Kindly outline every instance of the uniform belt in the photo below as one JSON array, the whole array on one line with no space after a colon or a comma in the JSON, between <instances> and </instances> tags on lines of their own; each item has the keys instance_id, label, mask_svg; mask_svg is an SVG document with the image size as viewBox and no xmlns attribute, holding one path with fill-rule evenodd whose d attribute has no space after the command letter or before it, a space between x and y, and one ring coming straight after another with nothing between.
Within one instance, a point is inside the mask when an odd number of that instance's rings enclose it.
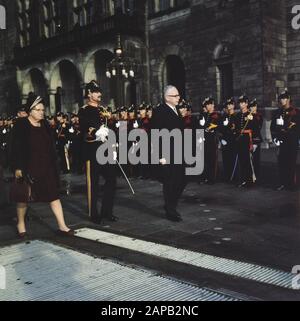
<instances>
[{"instance_id":1,"label":"uniform belt","mask_svg":"<svg viewBox=\"0 0 300 321\"><path fill-rule=\"evenodd\" d=\"M85 140L85 143L94 143L98 141L96 140L92 140L88 141L90 140Z\"/></svg>"}]
</instances>

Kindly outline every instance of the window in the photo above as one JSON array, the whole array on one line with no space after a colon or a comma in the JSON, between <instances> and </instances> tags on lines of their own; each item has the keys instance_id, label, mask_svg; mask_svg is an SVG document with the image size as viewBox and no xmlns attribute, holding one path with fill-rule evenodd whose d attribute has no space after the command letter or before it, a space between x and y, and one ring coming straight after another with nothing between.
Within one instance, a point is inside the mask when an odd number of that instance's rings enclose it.
<instances>
[{"instance_id":1,"label":"window","mask_svg":"<svg viewBox=\"0 0 300 321\"><path fill-rule=\"evenodd\" d=\"M148 0L149 12L149 14L153 14L164 11L174 8L175 10L178 6L179 8L190 3L189 2L188 0L187 0Z\"/></svg>"}]
</instances>

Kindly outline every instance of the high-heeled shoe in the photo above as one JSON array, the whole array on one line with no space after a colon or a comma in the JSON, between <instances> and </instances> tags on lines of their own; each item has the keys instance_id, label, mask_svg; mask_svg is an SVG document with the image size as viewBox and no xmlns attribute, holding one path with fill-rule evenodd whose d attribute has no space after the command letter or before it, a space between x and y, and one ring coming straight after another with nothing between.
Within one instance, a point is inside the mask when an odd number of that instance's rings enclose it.
<instances>
[{"instance_id":1,"label":"high-heeled shoe","mask_svg":"<svg viewBox=\"0 0 300 321\"><path fill-rule=\"evenodd\" d=\"M75 235L75 231L71 229L69 231L65 231L59 230L56 232L61 236L73 236Z\"/></svg>"},{"instance_id":2,"label":"high-heeled shoe","mask_svg":"<svg viewBox=\"0 0 300 321\"><path fill-rule=\"evenodd\" d=\"M24 232L19 232L18 228L16 227L17 236L21 239L24 239L28 237L28 233L26 231Z\"/></svg>"}]
</instances>

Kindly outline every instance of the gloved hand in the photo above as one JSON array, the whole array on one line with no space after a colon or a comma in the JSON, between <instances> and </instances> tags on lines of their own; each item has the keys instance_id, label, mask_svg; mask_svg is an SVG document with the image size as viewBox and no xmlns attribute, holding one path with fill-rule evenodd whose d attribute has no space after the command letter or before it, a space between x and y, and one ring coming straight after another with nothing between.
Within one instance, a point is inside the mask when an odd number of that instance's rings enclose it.
<instances>
[{"instance_id":1,"label":"gloved hand","mask_svg":"<svg viewBox=\"0 0 300 321\"><path fill-rule=\"evenodd\" d=\"M259 145L255 145L254 143L253 148L253 152L254 154L256 150L258 146Z\"/></svg>"},{"instance_id":2,"label":"gloved hand","mask_svg":"<svg viewBox=\"0 0 300 321\"><path fill-rule=\"evenodd\" d=\"M227 141L223 139L222 138L221 143L224 147L225 146L227 145Z\"/></svg>"},{"instance_id":3,"label":"gloved hand","mask_svg":"<svg viewBox=\"0 0 300 321\"><path fill-rule=\"evenodd\" d=\"M253 116L254 115L250 114L247 116L247 120L251 120L249 121L253 120Z\"/></svg>"},{"instance_id":4,"label":"gloved hand","mask_svg":"<svg viewBox=\"0 0 300 321\"><path fill-rule=\"evenodd\" d=\"M166 159L164 158L160 159L159 161L161 165L165 165L166 163Z\"/></svg>"},{"instance_id":5,"label":"gloved hand","mask_svg":"<svg viewBox=\"0 0 300 321\"><path fill-rule=\"evenodd\" d=\"M202 118L199 122L201 126L204 126L206 121L205 122L205 118L203 116Z\"/></svg>"},{"instance_id":6,"label":"gloved hand","mask_svg":"<svg viewBox=\"0 0 300 321\"><path fill-rule=\"evenodd\" d=\"M226 118L224 122L223 120L223 125L226 126L228 126L229 122L228 118Z\"/></svg>"},{"instance_id":7,"label":"gloved hand","mask_svg":"<svg viewBox=\"0 0 300 321\"><path fill-rule=\"evenodd\" d=\"M102 125L98 131L97 130L95 134L96 136L96 141L99 141L104 142L108 139L107 138L109 132L109 128L108 128L104 125Z\"/></svg>"},{"instance_id":8,"label":"gloved hand","mask_svg":"<svg viewBox=\"0 0 300 321\"><path fill-rule=\"evenodd\" d=\"M201 144L205 142L205 138L200 137L197 141L199 145L200 144Z\"/></svg>"},{"instance_id":9,"label":"gloved hand","mask_svg":"<svg viewBox=\"0 0 300 321\"><path fill-rule=\"evenodd\" d=\"M118 121L115 126L117 127L115 128L119 128L120 126L120 122Z\"/></svg>"},{"instance_id":10,"label":"gloved hand","mask_svg":"<svg viewBox=\"0 0 300 321\"><path fill-rule=\"evenodd\" d=\"M135 129L139 127L138 122L136 120L133 125L133 126Z\"/></svg>"},{"instance_id":11,"label":"gloved hand","mask_svg":"<svg viewBox=\"0 0 300 321\"><path fill-rule=\"evenodd\" d=\"M74 133L74 128L72 126L69 130L69 133L72 133L70 134Z\"/></svg>"},{"instance_id":12,"label":"gloved hand","mask_svg":"<svg viewBox=\"0 0 300 321\"><path fill-rule=\"evenodd\" d=\"M282 142L283 141L279 141L279 140L275 138L273 141L276 146L280 146L280 145Z\"/></svg>"},{"instance_id":13,"label":"gloved hand","mask_svg":"<svg viewBox=\"0 0 300 321\"><path fill-rule=\"evenodd\" d=\"M115 151L113 151L113 160L116 161L117 159L117 152Z\"/></svg>"},{"instance_id":14,"label":"gloved hand","mask_svg":"<svg viewBox=\"0 0 300 321\"><path fill-rule=\"evenodd\" d=\"M276 125L281 126L285 125L284 124L284 121L281 115L279 119L278 117L276 120Z\"/></svg>"}]
</instances>

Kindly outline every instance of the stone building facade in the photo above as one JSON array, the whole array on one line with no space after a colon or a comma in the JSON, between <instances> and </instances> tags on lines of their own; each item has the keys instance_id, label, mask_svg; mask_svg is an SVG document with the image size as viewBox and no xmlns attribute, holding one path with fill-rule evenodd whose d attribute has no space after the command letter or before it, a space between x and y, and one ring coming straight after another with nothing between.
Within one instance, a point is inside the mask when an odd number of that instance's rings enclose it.
<instances>
[{"instance_id":1,"label":"stone building facade","mask_svg":"<svg viewBox=\"0 0 300 321\"><path fill-rule=\"evenodd\" d=\"M26 101L29 92L33 91L45 98L51 114L61 111L68 112L76 112L79 106L84 103L83 91L85 84L94 79L100 82L105 94L103 98L105 104L116 105L117 99L116 79L107 79L106 74L106 66L113 59L118 35L120 35L123 49L127 56L135 61L138 69L134 80L124 79L121 85L125 103L135 103L147 95L147 86L142 77L147 69L145 61L145 5L144 1L128 0L119 0L115 1L107 0L49 0L45 1L37 0L18 0L16 1L2 1L6 7L12 22L2 36L1 47L4 51L1 55L0 71L6 73L9 80L5 77L0 77L0 88L1 109L9 113L15 109L16 105ZM5 39L9 38L9 44Z\"/></svg>"},{"instance_id":2,"label":"stone building facade","mask_svg":"<svg viewBox=\"0 0 300 321\"><path fill-rule=\"evenodd\" d=\"M300 105L300 31L291 27L292 9L298 0L73 0L46 1L38 0L24 0L10 1L0 0L7 7L8 17L7 31L0 31L0 93L1 109L10 113L15 105L25 100L28 92L33 90L47 98L51 114L58 110L75 111L83 101L82 92L85 83L93 79L99 80L105 92L104 103L117 104L116 82L105 77L106 65L113 57L117 33L121 35L125 53L136 60L138 68L136 80L123 82L124 103L139 103L143 101L160 102L163 86L170 82L179 88L183 96L192 101L194 110L198 111L202 101L207 95L213 95L219 104L228 96L238 97L241 93L247 93L250 98L256 97L261 107L269 118L268 108L276 107L278 93L288 86L296 105Z\"/></svg>"}]
</instances>

